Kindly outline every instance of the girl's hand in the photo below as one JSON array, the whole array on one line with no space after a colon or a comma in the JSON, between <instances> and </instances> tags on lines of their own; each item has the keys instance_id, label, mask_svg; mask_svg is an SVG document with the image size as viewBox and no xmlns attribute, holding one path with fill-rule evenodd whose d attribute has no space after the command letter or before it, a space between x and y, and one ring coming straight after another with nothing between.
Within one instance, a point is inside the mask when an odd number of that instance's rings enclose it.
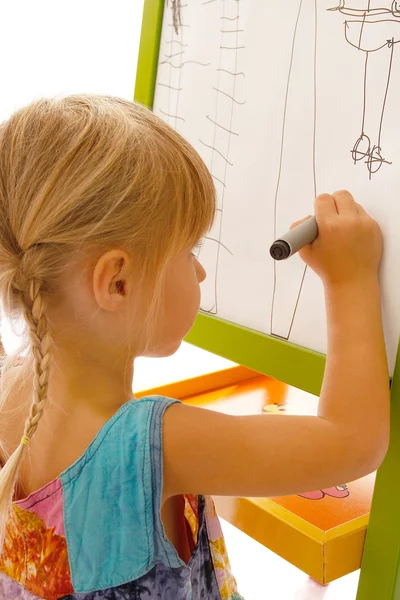
<instances>
[{"instance_id":1,"label":"girl's hand","mask_svg":"<svg viewBox=\"0 0 400 600\"><path fill-rule=\"evenodd\" d=\"M315 201L315 213L319 230L319 234L315 241L302 249L299 253L304 262L312 268L319 276L325 285L335 285L375 278L376 279L381 258L383 245L380 227L353 198L349 191L338 191L331 195L323 194L317 197ZM306 219L292 225L295 227Z\"/></svg>"}]
</instances>

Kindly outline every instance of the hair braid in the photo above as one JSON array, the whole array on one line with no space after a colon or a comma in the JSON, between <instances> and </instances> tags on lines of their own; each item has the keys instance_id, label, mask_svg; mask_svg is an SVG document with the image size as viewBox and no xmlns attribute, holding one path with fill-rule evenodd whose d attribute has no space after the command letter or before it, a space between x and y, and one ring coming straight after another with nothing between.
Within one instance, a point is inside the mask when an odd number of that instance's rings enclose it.
<instances>
[{"instance_id":1,"label":"hair braid","mask_svg":"<svg viewBox=\"0 0 400 600\"><path fill-rule=\"evenodd\" d=\"M25 320L29 328L29 333L34 363L33 398L30 411L30 415L26 421L23 435L27 438L31 439L37 428L47 400L50 361L51 359L51 341L46 316L45 318L43 307L43 298L41 292L41 284L36 280L32 279L29 284L28 294L24 301L23 306Z\"/></svg>"},{"instance_id":2,"label":"hair braid","mask_svg":"<svg viewBox=\"0 0 400 600\"><path fill-rule=\"evenodd\" d=\"M28 326L33 360L34 377L33 382L33 396L29 415L25 423L23 436L19 445L0 472L0 509L8 505L9 512L11 507L20 464L25 447L36 431L44 410L48 395L49 370L51 358L51 342L47 320L44 314L44 304L41 292L41 283L37 280L31 279L28 284L26 293L20 293L25 320ZM0 523L0 555L5 536L6 521Z\"/></svg>"}]
</instances>

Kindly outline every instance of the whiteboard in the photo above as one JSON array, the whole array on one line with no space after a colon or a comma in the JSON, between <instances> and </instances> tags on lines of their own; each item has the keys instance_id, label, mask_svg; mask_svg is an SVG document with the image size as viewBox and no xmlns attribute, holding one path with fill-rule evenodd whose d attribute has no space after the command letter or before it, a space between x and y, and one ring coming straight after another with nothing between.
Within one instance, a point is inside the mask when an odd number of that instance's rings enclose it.
<instances>
[{"instance_id":1,"label":"whiteboard","mask_svg":"<svg viewBox=\"0 0 400 600\"><path fill-rule=\"evenodd\" d=\"M320 280L296 255L287 261L274 262L269 255L269 245L295 221L312 212L315 194L346 188L380 224L386 241L381 271L385 333L392 373L400 328L399 278L400 172L400 139L398 121L400 94L400 11L390 0L301 0L282 2L249 0L168 0L165 5L153 111L189 140L203 158L214 179L218 197L217 218L198 255L208 274L202 286L201 310L226 320L325 353L327 344L323 289Z\"/></svg>"}]
</instances>

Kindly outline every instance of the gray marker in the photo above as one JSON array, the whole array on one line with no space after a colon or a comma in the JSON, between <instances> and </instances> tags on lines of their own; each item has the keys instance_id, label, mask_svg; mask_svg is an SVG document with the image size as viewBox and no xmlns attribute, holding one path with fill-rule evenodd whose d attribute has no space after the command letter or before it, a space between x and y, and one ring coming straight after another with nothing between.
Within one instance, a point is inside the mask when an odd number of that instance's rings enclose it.
<instances>
[{"instance_id":1,"label":"gray marker","mask_svg":"<svg viewBox=\"0 0 400 600\"><path fill-rule=\"evenodd\" d=\"M308 244L314 241L318 235L318 228L315 216L308 219L276 240L270 248L270 255L276 260L282 260L291 256Z\"/></svg>"}]
</instances>

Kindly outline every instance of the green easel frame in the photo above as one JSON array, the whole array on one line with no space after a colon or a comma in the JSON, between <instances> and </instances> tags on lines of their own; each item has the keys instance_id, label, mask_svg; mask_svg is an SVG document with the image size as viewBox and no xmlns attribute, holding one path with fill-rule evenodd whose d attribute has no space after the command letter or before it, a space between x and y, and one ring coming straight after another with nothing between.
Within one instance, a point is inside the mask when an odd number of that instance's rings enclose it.
<instances>
[{"instance_id":1,"label":"green easel frame","mask_svg":"<svg viewBox=\"0 0 400 600\"><path fill-rule=\"evenodd\" d=\"M384 463L378 471L365 547L357 600L400 600L400 512L398 508L400 496L400 476L396 477L400 469L400 355L399 351L392 383L392 438L390 448ZM223 357L311 393L319 395L325 366L325 356L290 343L200 312L186 341ZM134 99L152 109L153 104L164 6L164 0L144 0L143 18Z\"/></svg>"}]
</instances>

